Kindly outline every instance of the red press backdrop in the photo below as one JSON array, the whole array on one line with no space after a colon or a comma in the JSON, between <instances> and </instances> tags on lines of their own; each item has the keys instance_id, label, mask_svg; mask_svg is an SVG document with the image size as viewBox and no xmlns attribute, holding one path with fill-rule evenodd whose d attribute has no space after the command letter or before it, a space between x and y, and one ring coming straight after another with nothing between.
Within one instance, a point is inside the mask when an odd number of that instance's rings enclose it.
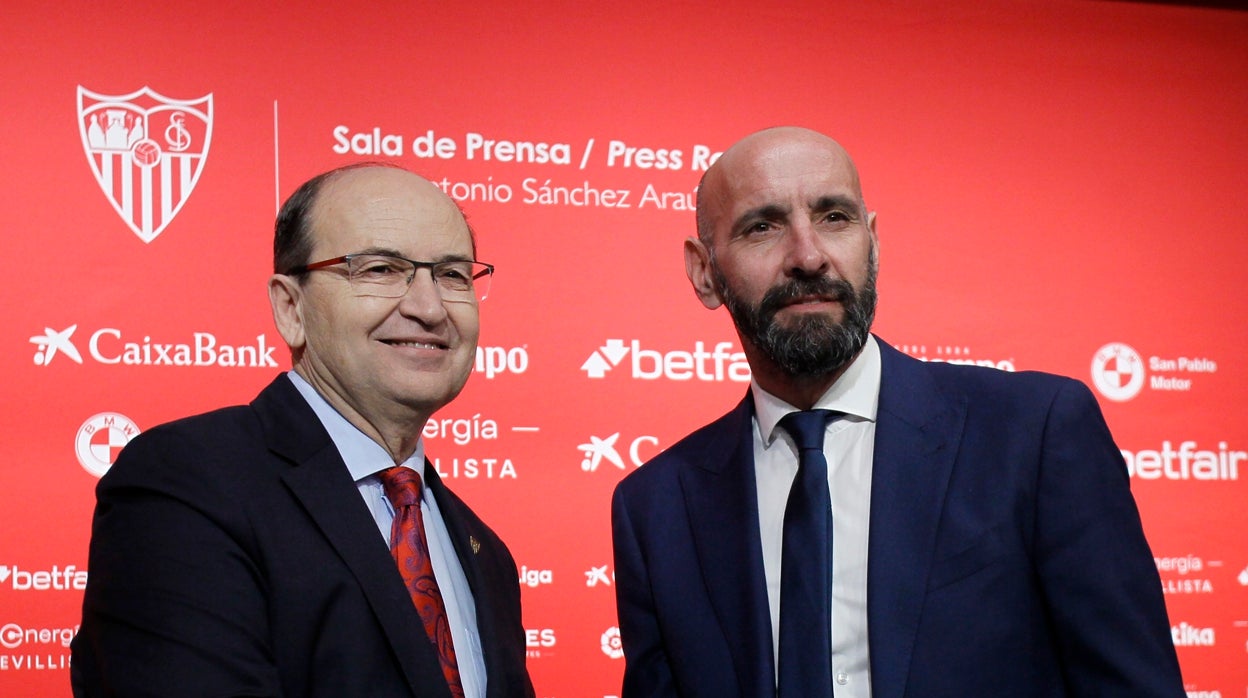
<instances>
[{"instance_id":1,"label":"red press backdrop","mask_svg":"<svg viewBox=\"0 0 1248 698\"><path fill-rule=\"evenodd\" d=\"M708 160L745 133L773 124L803 124L837 136L857 158L882 241L878 334L916 357L1064 373L1093 385L1125 457L1160 571L1189 696L1248 696L1248 547L1244 543L1248 429L1244 418L1248 207L1242 190L1248 145L1248 12L1121 2L687 2L656 3L352 3L9 3L0 30L0 95L7 121L3 171L3 369L4 460L0 504L0 695L67 695L68 643L78 624L94 485L128 437L172 418L246 400L289 363L264 300L276 203L314 172L361 159L393 160L428 175L461 201L480 237L480 256L500 269L483 312L482 352L467 391L426 429L428 451L443 476L509 540L521 569L531 669L540 697L615 696L622 669L614 611L608 512L610 490L628 470L740 399L746 374L727 315L703 311L684 279L680 243L692 230L691 194Z\"/></svg>"}]
</instances>

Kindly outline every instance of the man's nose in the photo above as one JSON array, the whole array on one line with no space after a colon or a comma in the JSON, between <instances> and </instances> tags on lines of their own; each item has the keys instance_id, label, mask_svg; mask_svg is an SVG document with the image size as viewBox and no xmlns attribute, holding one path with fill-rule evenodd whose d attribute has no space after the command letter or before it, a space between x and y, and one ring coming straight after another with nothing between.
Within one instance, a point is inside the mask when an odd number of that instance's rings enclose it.
<instances>
[{"instance_id":1,"label":"man's nose","mask_svg":"<svg viewBox=\"0 0 1248 698\"><path fill-rule=\"evenodd\" d=\"M786 268L789 273L796 276L811 276L823 274L831 265L819 233L809 221L798 221L789 228L786 235Z\"/></svg>"},{"instance_id":2,"label":"man's nose","mask_svg":"<svg viewBox=\"0 0 1248 698\"><path fill-rule=\"evenodd\" d=\"M400 297L399 308L403 314L420 320L426 323L438 322L445 318L447 314L442 298L441 290L433 277L431 268L417 268L409 285L404 295Z\"/></svg>"}]
</instances>

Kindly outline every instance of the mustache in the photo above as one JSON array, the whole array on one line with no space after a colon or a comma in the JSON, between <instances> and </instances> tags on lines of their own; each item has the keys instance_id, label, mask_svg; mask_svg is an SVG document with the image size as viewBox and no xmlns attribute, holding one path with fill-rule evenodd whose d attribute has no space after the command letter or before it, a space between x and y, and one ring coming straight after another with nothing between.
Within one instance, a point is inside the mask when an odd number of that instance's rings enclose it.
<instances>
[{"instance_id":1,"label":"mustache","mask_svg":"<svg viewBox=\"0 0 1248 698\"><path fill-rule=\"evenodd\" d=\"M843 279L835 279L824 276L797 278L773 287L766 292L759 304L759 311L765 315L773 315L782 308L803 297L820 296L837 302L844 306L855 299L857 294L851 283Z\"/></svg>"}]
</instances>

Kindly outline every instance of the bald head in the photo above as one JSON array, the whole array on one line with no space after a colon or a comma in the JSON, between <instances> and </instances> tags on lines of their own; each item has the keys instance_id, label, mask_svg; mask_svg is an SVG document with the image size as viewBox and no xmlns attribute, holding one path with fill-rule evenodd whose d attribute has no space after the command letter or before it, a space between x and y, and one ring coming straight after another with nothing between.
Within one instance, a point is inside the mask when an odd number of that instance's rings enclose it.
<instances>
[{"instance_id":1,"label":"bald head","mask_svg":"<svg viewBox=\"0 0 1248 698\"><path fill-rule=\"evenodd\" d=\"M365 162L351 164L325 172L305 182L285 201L276 219L274 241L274 273L282 273L309 263L313 244L312 225L320 212L318 204L324 193L338 185L349 185L353 182L366 181L366 191L380 183L409 187L419 192L432 204L450 208L468 226L461 208L436 185L400 166L384 162ZM468 229L475 255L475 234L469 225Z\"/></svg>"},{"instance_id":2,"label":"bald head","mask_svg":"<svg viewBox=\"0 0 1248 698\"><path fill-rule=\"evenodd\" d=\"M717 228L740 202L761 200L768 194L763 188L775 185L779 178L790 182L795 178L823 179L832 176L844 183L845 190L865 213L857 169L847 151L836 141L818 132L800 127L784 126L766 129L750 134L733 145L704 173L697 191L696 215L699 240L709 245Z\"/></svg>"}]
</instances>

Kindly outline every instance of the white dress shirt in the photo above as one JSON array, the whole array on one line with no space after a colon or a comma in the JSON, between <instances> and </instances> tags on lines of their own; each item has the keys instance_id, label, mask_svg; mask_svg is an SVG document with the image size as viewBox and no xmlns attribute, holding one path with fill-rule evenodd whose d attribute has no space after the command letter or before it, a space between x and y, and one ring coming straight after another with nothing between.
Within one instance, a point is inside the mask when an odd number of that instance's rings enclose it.
<instances>
[{"instance_id":1,"label":"white dress shirt","mask_svg":"<svg viewBox=\"0 0 1248 698\"><path fill-rule=\"evenodd\" d=\"M427 486L422 491L423 520L434 574L445 604L462 685L466 698L484 698L486 691L486 674L472 593L435 499ZM385 449L345 419L307 381L291 370L287 375L314 411L330 435L375 520L384 542L389 546L394 509L385 495L382 483L376 473L395 464ZM413 455L400 465L414 469L425 479L425 461L422 438Z\"/></svg>"},{"instance_id":2,"label":"white dress shirt","mask_svg":"<svg viewBox=\"0 0 1248 698\"><path fill-rule=\"evenodd\" d=\"M833 516L832 609L831 625L833 689L835 698L871 698L867 617L867 563L869 513L873 450L881 372L880 352L874 337L869 337L860 355L816 403L815 408L833 410L846 415L829 421L824 441ZM772 627L773 651L778 671L779 617L784 510L798 467L798 451L787 431L776 426L783 416L798 409L763 390L753 381L751 385L755 408L754 454L763 560Z\"/></svg>"}]
</instances>

